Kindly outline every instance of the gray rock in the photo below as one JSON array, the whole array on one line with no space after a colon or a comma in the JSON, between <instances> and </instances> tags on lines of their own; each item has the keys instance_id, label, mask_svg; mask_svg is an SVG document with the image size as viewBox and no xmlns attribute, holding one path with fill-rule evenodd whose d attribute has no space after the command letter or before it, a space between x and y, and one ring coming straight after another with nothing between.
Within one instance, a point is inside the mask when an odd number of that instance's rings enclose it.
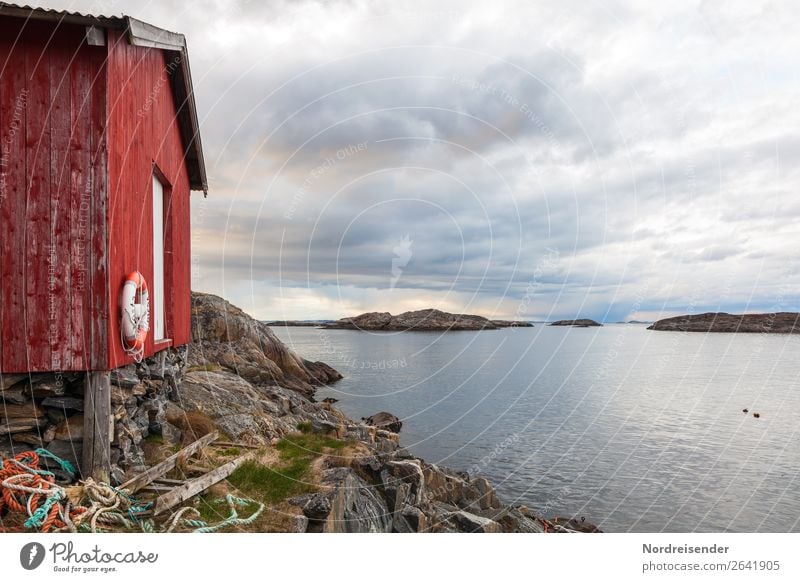
<instances>
[{"instance_id":1,"label":"gray rock","mask_svg":"<svg viewBox=\"0 0 800 582\"><path fill-rule=\"evenodd\" d=\"M399 511L394 514L392 524L392 531L396 533L417 533L427 531L427 518L423 512L417 507L406 505Z\"/></svg>"},{"instance_id":2,"label":"gray rock","mask_svg":"<svg viewBox=\"0 0 800 582\"><path fill-rule=\"evenodd\" d=\"M477 477L470 481L464 491L464 498L469 502L471 507L483 510L492 509L500 509L502 505L497 497L495 491L484 477Z\"/></svg>"},{"instance_id":3,"label":"gray rock","mask_svg":"<svg viewBox=\"0 0 800 582\"><path fill-rule=\"evenodd\" d=\"M308 519L319 520L323 520L330 514L332 507L331 501L328 496L321 494L317 494L311 496L305 503L302 508L304 514Z\"/></svg>"},{"instance_id":4,"label":"gray rock","mask_svg":"<svg viewBox=\"0 0 800 582\"><path fill-rule=\"evenodd\" d=\"M365 423L370 426L374 426L394 433L399 433L402 428L402 421L391 413L385 412L379 412L365 419Z\"/></svg>"},{"instance_id":5,"label":"gray rock","mask_svg":"<svg viewBox=\"0 0 800 582\"><path fill-rule=\"evenodd\" d=\"M110 476L111 484L115 486L120 485L125 482L125 472L122 468L115 464L111 466Z\"/></svg>"},{"instance_id":6,"label":"gray rock","mask_svg":"<svg viewBox=\"0 0 800 582\"><path fill-rule=\"evenodd\" d=\"M165 444L177 444L181 442L182 438L182 431L170 423L166 421L160 425L160 434Z\"/></svg>"},{"instance_id":7,"label":"gray rock","mask_svg":"<svg viewBox=\"0 0 800 582\"><path fill-rule=\"evenodd\" d=\"M47 423L46 419L40 418L11 418L0 421L0 435L6 435L29 432L45 426Z\"/></svg>"},{"instance_id":8,"label":"gray rock","mask_svg":"<svg viewBox=\"0 0 800 582\"><path fill-rule=\"evenodd\" d=\"M295 515L293 519L292 528L292 533L306 533L309 523L309 519L304 515Z\"/></svg>"},{"instance_id":9,"label":"gray rock","mask_svg":"<svg viewBox=\"0 0 800 582\"><path fill-rule=\"evenodd\" d=\"M24 433L14 433L12 436L12 440L15 444L22 445L27 445L25 448L31 447L36 448L41 447L44 441L43 437L37 433Z\"/></svg>"},{"instance_id":10,"label":"gray rock","mask_svg":"<svg viewBox=\"0 0 800 582\"><path fill-rule=\"evenodd\" d=\"M468 533L497 533L501 532L501 528L500 524L490 519L486 518L464 511L457 511L445 516L445 520L454 526L457 531Z\"/></svg>"},{"instance_id":11,"label":"gray rock","mask_svg":"<svg viewBox=\"0 0 800 582\"><path fill-rule=\"evenodd\" d=\"M374 486L369 485L350 468L340 467L323 471L322 480L323 484L332 488L331 499L331 511L324 524L323 531L345 533L387 532L391 531L391 514L388 509L385 502Z\"/></svg>"},{"instance_id":12,"label":"gray rock","mask_svg":"<svg viewBox=\"0 0 800 582\"><path fill-rule=\"evenodd\" d=\"M0 399L8 403L19 404L24 404L30 401L31 395L31 391L27 384L21 385L18 383L17 385L0 393Z\"/></svg>"},{"instance_id":13,"label":"gray rock","mask_svg":"<svg viewBox=\"0 0 800 582\"><path fill-rule=\"evenodd\" d=\"M0 420L7 419L16 419L35 418L39 419L45 416L44 412L32 402L28 402L24 404L3 404L0 408Z\"/></svg>"},{"instance_id":14,"label":"gray rock","mask_svg":"<svg viewBox=\"0 0 800 582\"><path fill-rule=\"evenodd\" d=\"M8 374L0 373L0 391L3 391L16 385L24 380L28 379L28 374Z\"/></svg>"},{"instance_id":15,"label":"gray rock","mask_svg":"<svg viewBox=\"0 0 800 582\"><path fill-rule=\"evenodd\" d=\"M188 356L189 365L200 366L210 364L220 365L237 374L253 384L277 384L311 396L315 389L310 385L330 382L341 377L334 369L314 363L310 369L303 360L280 341L269 326L252 318L241 310L221 298L210 294L192 293L192 333L194 342Z\"/></svg>"},{"instance_id":16,"label":"gray rock","mask_svg":"<svg viewBox=\"0 0 800 582\"><path fill-rule=\"evenodd\" d=\"M337 425L333 423L326 420L320 419L315 417L311 419L312 428L313 432L320 434L328 434L337 431Z\"/></svg>"},{"instance_id":17,"label":"gray rock","mask_svg":"<svg viewBox=\"0 0 800 582\"><path fill-rule=\"evenodd\" d=\"M82 414L78 414L65 419L62 423L56 427L54 435L54 440L63 441L73 441L75 442L83 440L84 426L84 418Z\"/></svg>"},{"instance_id":18,"label":"gray rock","mask_svg":"<svg viewBox=\"0 0 800 582\"><path fill-rule=\"evenodd\" d=\"M131 389L140 383L141 381L134 366L126 366L111 371L110 377L110 381L112 385L122 388Z\"/></svg>"},{"instance_id":19,"label":"gray rock","mask_svg":"<svg viewBox=\"0 0 800 582\"><path fill-rule=\"evenodd\" d=\"M64 379L60 377L56 377L51 374L45 374L43 375L33 376L30 385L30 392L34 398L44 398L54 396L64 395L67 389L67 385Z\"/></svg>"},{"instance_id":20,"label":"gray rock","mask_svg":"<svg viewBox=\"0 0 800 582\"><path fill-rule=\"evenodd\" d=\"M418 505L422 503L425 489L425 477L419 460L404 460L402 461L390 461L386 463L386 469L390 476L388 479L390 485L394 484L396 486L401 482L409 485L409 490L413 497L412 505ZM407 499L402 499L404 504Z\"/></svg>"},{"instance_id":21,"label":"gray rock","mask_svg":"<svg viewBox=\"0 0 800 582\"><path fill-rule=\"evenodd\" d=\"M82 455L82 443L75 441L54 440L47 446L47 450L63 460L70 462L76 468L80 467ZM47 465L48 469L52 469L51 460L47 459L44 461Z\"/></svg>"},{"instance_id":22,"label":"gray rock","mask_svg":"<svg viewBox=\"0 0 800 582\"><path fill-rule=\"evenodd\" d=\"M41 406L78 411L83 411L84 407L84 399L70 396L55 396L46 398L41 402Z\"/></svg>"}]
</instances>

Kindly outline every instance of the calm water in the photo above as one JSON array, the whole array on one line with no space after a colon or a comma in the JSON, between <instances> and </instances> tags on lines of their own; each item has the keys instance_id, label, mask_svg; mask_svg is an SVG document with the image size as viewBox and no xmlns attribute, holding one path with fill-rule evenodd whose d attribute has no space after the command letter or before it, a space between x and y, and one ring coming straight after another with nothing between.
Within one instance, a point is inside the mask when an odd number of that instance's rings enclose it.
<instances>
[{"instance_id":1,"label":"calm water","mask_svg":"<svg viewBox=\"0 0 800 582\"><path fill-rule=\"evenodd\" d=\"M319 392L318 397L335 396L344 411L356 419L384 409L403 419L402 442L428 461L489 476L506 502L523 503L547 515L585 516L608 531L800 531L800 394L799 337L734 334L693 334L648 331L641 325L609 325L602 328L577 329L545 327L477 332L423 333L376 333L306 328L274 328L280 337L306 358L324 360L346 375L344 380ZM761 413L761 419L741 413L744 407Z\"/></svg>"}]
</instances>

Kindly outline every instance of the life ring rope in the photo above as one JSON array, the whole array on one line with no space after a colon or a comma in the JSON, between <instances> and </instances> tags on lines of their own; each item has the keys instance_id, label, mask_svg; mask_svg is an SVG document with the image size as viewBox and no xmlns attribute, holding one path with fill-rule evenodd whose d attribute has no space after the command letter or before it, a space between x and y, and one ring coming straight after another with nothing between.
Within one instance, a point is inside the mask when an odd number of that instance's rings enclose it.
<instances>
[{"instance_id":1,"label":"life ring rope","mask_svg":"<svg viewBox=\"0 0 800 582\"><path fill-rule=\"evenodd\" d=\"M121 313L120 336L124 352L133 357L136 362L141 362L144 354L145 343L149 329L149 292L145 278L139 271L134 271L128 275L122 289L120 303Z\"/></svg>"}]
</instances>

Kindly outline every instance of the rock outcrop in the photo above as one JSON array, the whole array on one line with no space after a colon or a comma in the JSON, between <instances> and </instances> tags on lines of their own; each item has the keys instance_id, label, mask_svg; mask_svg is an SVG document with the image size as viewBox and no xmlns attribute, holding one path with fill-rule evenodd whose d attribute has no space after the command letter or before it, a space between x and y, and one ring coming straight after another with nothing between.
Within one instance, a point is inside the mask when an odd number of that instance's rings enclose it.
<instances>
[{"instance_id":1,"label":"rock outcrop","mask_svg":"<svg viewBox=\"0 0 800 582\"><path fill-rule=\"evenodd\" d=\"M603 325L593 320L583 318L585 319L561 320L557 321L549 324L549 326L560 326L583 327L598 327Z\"/></svg>"},{"instance_id":2,"label":"rock outcrop","mask_svg":"<svg viewBox=\"0 0 800 582\"><path fill-rule=\"evenodd\" d=\"M292 499L290 503L301 508L303 513L302 531L339 533L352 532L384 532L388 533L445 532L489 533L512 532L536 533L546 531L546 523L523 506L506 506L500 502L492 488L484 478L476 478L428 463L410 454L384 431L379 431L362 441L379 454L359 456L349 467L330 467L321 472L322 491Z\"/></svg>"},{"instance_id":3,"label":"rock outcrop","mask_svg":"<svg viewBox=\"0 0 800 582\"><path fill-rule=\"evenodd\" d=\"M519 321L491 320L481 316L448 313L435 309L422 310L406 312L398 315L393 315L388 312L375 312L365 313L355 317L344 318L322 326L327 329L346 329L372 331L461 331L490 330L508 327L534 327L528 322Z\"/></svg>"},{"instance_id":4,"label":"rock outcrop","mask_svg":"<svg viewBox=\"0 0 800 582\"><path fill-rule=\"evenodd\" d=\"M762 333L800 333L800 312L787 312L737 315L725 313L710 312L696 315L685 315L663 319L652 324L646 329L664 331L713 332Z\"/></svg>"},{"instance_id":5,"label":"rock outcrop","mask_svg":"<svg viewBox=\"0 0 800 582\"><path fill-rule=\"evenodd\" d=\"M402 428L402 422L399 418L392 414L387 412L379 412L365 419L363 419L366 424L370 426L374 426L395 433L399 433Z\"/></svg>"},{"instance_id":6,"label":"rock outcrop","mask_svg":"<svg viewBox=\"0 0 800 582\"><path fill-rule=\"evenodd\" d=\"M222 298L210 294L192 293L192 332L193 342L188 364L190 368L205 367L217 365L256 385L277 385L309 395L314 393L313 386L330 383L343 377L337 371L324 363L305 360L287 348L267 325L252 318Z\"/></svg>"}]
</instances>

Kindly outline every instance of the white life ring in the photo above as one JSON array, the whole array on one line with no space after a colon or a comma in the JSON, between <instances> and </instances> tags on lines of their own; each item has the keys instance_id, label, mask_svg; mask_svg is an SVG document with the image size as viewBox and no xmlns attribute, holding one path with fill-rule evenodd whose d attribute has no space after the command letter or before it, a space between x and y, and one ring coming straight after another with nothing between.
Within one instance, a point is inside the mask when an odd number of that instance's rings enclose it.
<instances>
[{"instance_id":1,"label":"white life ring","mask_svg":"<svg viewBox=\"0 0 800 582\"><path fill-rule=\"evenodd\" d=\"M149 293L146 281L140 272L135 271L128 275L123 287L121 295L121 308L122 312L121 323L121 332L124 350L135 357L139 362L144 351L145 342L149 329Z\"/></svg>"}]
</instances>

